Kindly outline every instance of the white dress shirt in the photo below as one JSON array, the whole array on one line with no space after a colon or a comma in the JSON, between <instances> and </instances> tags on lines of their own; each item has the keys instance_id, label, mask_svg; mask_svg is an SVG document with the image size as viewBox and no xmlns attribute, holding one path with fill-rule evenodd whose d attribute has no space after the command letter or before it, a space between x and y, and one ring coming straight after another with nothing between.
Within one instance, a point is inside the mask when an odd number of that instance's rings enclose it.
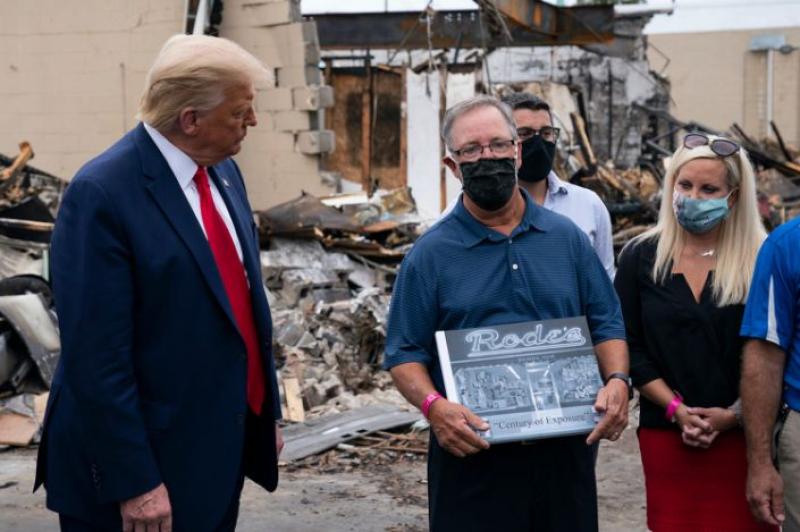
<instances>
[{"instance_id":1,"label":"white dress shirt","mask_svg":"<svg viewBox=\"0 0 800 532\"><path fill-rule=\"evenodd\" d=\"M199 192L194 179L198 166L192 159L173 144L156 129L147 124L143 123L146 130L167 162L187 200L203 232L207 236L202 220ZM209 183L214 204L233 240L239 259L243 261L242 249L232 220L226 205L213 180L209 174Z\"/></svg>"},{"instance_id":2,"label":"white dress shirt","mask_svg":"<svg viewBox=\"0 0 800 532\"><path fill-rule=\"evenodd\" d=\"M615 268L611 222L609 213L605 205L597 194L592 190L561 180L552 170L547 177L548 186L543 207L569 218L586 233L601 262L609 277L613 280L616 272Z\"/></svg>"}]
</instances>

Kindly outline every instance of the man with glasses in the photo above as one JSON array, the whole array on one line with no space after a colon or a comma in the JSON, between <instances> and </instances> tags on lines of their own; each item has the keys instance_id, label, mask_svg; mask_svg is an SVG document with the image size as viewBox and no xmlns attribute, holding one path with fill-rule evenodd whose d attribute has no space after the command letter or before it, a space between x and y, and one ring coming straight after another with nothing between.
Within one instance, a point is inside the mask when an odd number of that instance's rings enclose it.
<instances>
[{"instance_id":1,"label":"man with glasses","mask_svg":"<svg viewBox=\"0 0 800 532\"><path fill-rule=\"evenodd\" d=\"M520 186L524 187L537 204L567 217L585 232L610 278L614 277L615 271L611 225L609 213L602 201L593 191L561 180L552 169L556 151L556 145L560 132L559 128L553 126L551 109L548 103L530 93L521 92L508 94L501 100L511 107L521 147L522 165L519 171Z\"/></svg>"},{"instance_id":2,"label":"man with glasses","mask_svg":"<svg viewBox=\"0 0 800 532\"><path fill-rule=\"evenodd\" d=\"M422 236L403 262L394 289L388 326L385 363L401 393L429 419L432 430L428 464L430 528L433 532L452 530L546 530L596 531L598 527L595 477L590 445L602 438L616 440L627 423L628 395L628 355L619 303L609 278L584 233L567 219L538 206L516 181L520 158L516 127L509 107L493 97L479 96L453 106L445 115L441 132L449 153L444 162L462 182L464 193L451 212ZM603 416L592 434L489 446L476 432L490 427L470 410L443 397L445 391L434 338L435 331L571 317L586 316L605 385L599 392L595 407Z\"/></svg>"}]
</instances>

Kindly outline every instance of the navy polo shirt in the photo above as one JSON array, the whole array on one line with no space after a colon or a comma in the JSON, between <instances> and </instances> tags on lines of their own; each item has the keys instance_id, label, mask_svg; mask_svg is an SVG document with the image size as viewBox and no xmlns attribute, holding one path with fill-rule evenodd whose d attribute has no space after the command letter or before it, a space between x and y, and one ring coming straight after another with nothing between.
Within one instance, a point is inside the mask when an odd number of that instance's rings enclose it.
<instances>
[{"instance_id":1,"label":"navy polo shirt","mask_svg":"<svg viewBox=\"0 0 800 532\"><path fill-rule=\"evenodd\" d=\"M524 190L520 189L526 201L526 210L520 223L509 237L489 228L471 216L460 200L454 210L420 237L404 260L394 286L388 324L384 366L387 370L402 363L417 362L426 365L438 391L445 393L434 337L436 330L451 330L586 315L594 345L612 339L625 339L625 332L618 298L609 278L585 234L567 218L536 205Z\"/></svg>"}]
</instances>

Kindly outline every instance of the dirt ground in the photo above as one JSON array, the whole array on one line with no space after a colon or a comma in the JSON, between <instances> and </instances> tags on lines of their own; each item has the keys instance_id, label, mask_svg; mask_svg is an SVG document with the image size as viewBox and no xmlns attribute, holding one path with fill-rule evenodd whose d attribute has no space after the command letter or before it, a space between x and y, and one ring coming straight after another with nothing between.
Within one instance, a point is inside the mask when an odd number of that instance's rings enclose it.
<instances>
[{"instance_id":1,"label":"dirt ground","mask_svg":"<svg viewBox=\"0 0 800 532\"><path fill-rule=\"evenodd\" d=\"M323 473L317 468L283 468L279 489L273 494L268 494L252 483L247 482L243 493L238 530L242 532L380 531L397 532L421 532L427 530L425 459L409 459L382 465L372 464L334 473ZM598 481L600 530L604 532L630 532L645 531L644 488L637 442L633 428L629 427L617 443L602 442L598 461ZM58 530L56 516L45 509L43 491L31 494L35 465L36 449L20 449L0 452L0 532L48 532Z\"/></svg>"}]
</instances>

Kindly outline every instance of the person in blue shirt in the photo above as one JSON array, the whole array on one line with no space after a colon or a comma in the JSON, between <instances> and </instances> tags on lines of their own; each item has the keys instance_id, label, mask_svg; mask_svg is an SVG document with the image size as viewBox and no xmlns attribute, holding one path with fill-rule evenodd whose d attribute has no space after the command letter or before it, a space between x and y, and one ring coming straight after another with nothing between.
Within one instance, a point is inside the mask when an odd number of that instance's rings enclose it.
<instances>
[{"instance_id":1,"label":"person in blue shirt","mask_svg":"<svg viewBox=\"0 0 800 532\"><path fill-rule=\"evenodd\" d=\"M450 154L444 161L463 184L464 195L453 211L419 238L402 264L394 289L388 325L385 363L401 393L428 417L432 430L428 461L430 529L434 532L453 530L548 530L597 531L597 499L591 445L602 438L616 440L628 422L628 354L619 302L605 270L584 233L568 219L536 205L518 185L517 173L520 163L516 129L509 107L493 97L479 96L453 106L444 117L442 135ZM436 331L571 317L586 316L605 385L598 394L595 409L604 414L592 434L489 446L474 430L487 430L488 425L466 407L446 400L434 337Z\"/></svg>"},{"instance_id":2,"label":"person in blue shirt","mask_svg":"<svg viewBox=\"0 0 800 532\"><path fill-rule=\"evenodd\" d=\"M782 524L785 532L800 532L800 339L798 293L800 286L800 219L796 219L777 228L764 243L758 256L741 328L741 335L748 339L744 351L740 384L745 432L747 441L748 469L747 495L752 511L759 519L774 525ZM773 462L773 441L777 442L775 452L778 470ZM774 431L779 434L773 439Z\"/></svg>"}]
</instances>

